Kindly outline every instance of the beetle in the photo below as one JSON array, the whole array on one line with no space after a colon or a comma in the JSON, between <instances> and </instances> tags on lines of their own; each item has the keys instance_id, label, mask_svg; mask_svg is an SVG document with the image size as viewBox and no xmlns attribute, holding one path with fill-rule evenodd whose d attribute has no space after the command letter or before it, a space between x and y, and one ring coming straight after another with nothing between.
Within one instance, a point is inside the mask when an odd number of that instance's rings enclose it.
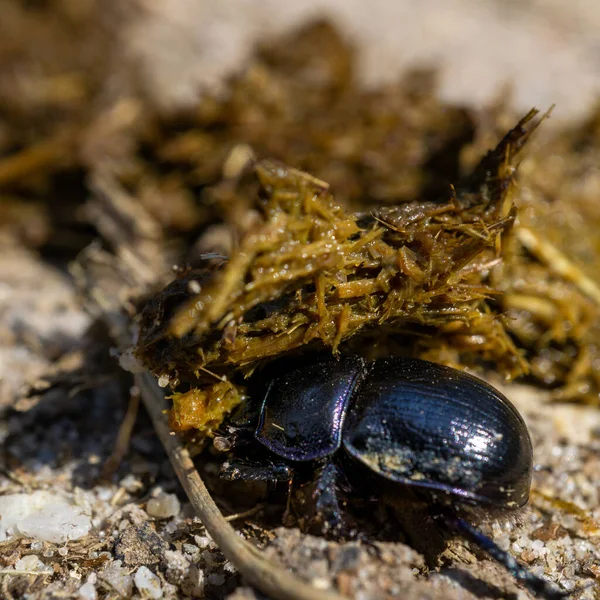
<instances>
[{"instance_id":1,"label":"beetle","mask_svg":"<svg viewBox=\"0 0 600 600\"><path fill-rule=\"evenodd\" d=\"M428 361L396 357L368 361L360 357L346 356L339 359L323 358L274 367L267 375L268 383L257 415L250 417L252 440L266 450L266 458L259 465L233 460L224 463L221 476L230 480L293 481L295 474L308 471L312 480L317 520L324 533L340 528L342 512L338 495L340 481L349 482L351 490L358 494L367 481L369 489L386 489L399 496L405 495L428 503L435 516L451 530L470 540L501 563L534 593L554 600L567 595L529 571L470 523L477 514L486 513L493 515L512 513L525 506L529 499L533 461L531 438L521 415L506 397L486 382L467 373Z\"/></svg>"}]
</instances>

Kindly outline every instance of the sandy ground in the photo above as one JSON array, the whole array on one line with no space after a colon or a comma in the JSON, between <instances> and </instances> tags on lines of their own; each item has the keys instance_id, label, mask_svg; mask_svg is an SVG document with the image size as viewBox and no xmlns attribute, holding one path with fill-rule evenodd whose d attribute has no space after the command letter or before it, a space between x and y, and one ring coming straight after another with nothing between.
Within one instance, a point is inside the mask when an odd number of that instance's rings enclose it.
<instances>
[{"instance_id":1,"label":"sandy ground","mask_svg":"<svg viewBox=\"0 0 600 600\"><path fill-rule=\"evenodd\" d=\"M169 0L147 0L143 3L146 17L135 21L128 33L129 50L138 62L151 95L166 105L193 102L202 86L217 86L224 73L237 69L255 40L290 29L303 20L325 16L333 19L360 49L360 68L363 78L370 83L393 80L409 66L432 66L440 69L441 96L447 100L483 105L491 101L504 85L513 87L515 105L523 111L535 105L541 108L557 103L555 117L565 119L581 116L596 99L600 88L600 43L597 33L600 27L600 9L594 0L580 0L566 4L557 0L496 1L492 0L406 0L399 2L384 0L303 0L291 2L272 0Z\"/></svg>"}]
</instances>

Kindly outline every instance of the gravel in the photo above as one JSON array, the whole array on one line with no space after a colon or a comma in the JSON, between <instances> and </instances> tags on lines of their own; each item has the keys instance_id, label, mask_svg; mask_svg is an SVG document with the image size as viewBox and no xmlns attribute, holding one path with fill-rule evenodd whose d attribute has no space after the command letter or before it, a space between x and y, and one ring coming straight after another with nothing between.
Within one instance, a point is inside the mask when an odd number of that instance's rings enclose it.
<instances>
[{"instance_id":1,"label":"gravel","mask_svg":"<svg viewBox=\"0 0 600 600\"><path fill-rule=\"evenodd\" d=\"M21 435L10 436L5 450L27 464L39 464L38 470L16 469L20 482L0 474L0 499L14 499L16 494L55 502L57 496L69 506L82 506L92 523L86 536L66 542L39 538L12 538L1 543L3 568L52 573L32 588L36 600L50 584L56 590L81 598L106 598L117 592L121 598L172 598L208 595L238 599L260 597L242 583L187 505L169 490L177 489L174 474L167 468L155 469L151 467L162 460L162 450L156 444L134 444L130 455L110 481L83 490L75 485L78 472L110 454L112 436L103 434L90 441L85 418L90 403L76 398L61 428L33 421L27 428L31 441L25 444ZM535 443L535 468L531 506L514 520L481 522L483 530L537 574L557 583L562 589L575 591L581 599L595 599L600 553L599 503L600 485L600 415L595 407L547 405L540 390L513 384L502 388L524 415ZM277 561L322 589L335 588L353 598L366 599L402 595L406 598L495 598L516 592L520 598L530 597L503 568L458 540L453 541L441 557L437 569L418 552L401 541L385 540L334 542L300 533L296 528L265 527L261 514L236 522L241 534L262 545L269 560ZM70 449L49 461L44 449L67 439ZM134 441L153 435L143 418L134 433ZM120 412L106 413L105 423L115 434ZM18 592L22 575L9 577L10 589ZM142 475L127 474L133 462ZM94 454L75 452L77 448L94 448ZM24 494L23 487L48 488ZM386 528L402 540L402 531ZM73 573L79 578L74 586Z\"/></svg>"},{"instance_id":2,"label":"gravel","mask_svg":"<svg viewBox=\"0 0 600 600\"><path fill-rule=\"evenodd\" d=\"M161 493L155 498L153 498L148 501L146 509L148 513L151 517L163 519L174 517L180 513L180 504L176 494L169 494Z\"/></svg>"}]
</instances>

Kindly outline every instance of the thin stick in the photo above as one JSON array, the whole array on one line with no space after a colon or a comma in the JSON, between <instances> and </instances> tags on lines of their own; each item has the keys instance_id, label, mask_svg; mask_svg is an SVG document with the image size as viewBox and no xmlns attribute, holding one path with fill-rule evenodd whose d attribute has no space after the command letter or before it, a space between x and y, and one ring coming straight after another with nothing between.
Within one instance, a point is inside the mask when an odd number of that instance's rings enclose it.
<instances>
[{"instance_id":1,"label":"thin stick","mask_svg":"<svg viewBox=\"0 0 600 600\"><path fill-rule=\"evenodd\" d=\"M171 432L164 412L167 407L163 392L149 373L138 374L134 377L141 399L153 423L154 429L165 450L185 492L206 530L226 557L250 584L275 600L343 600L343 596L335 592L316 589L272 561L265 558L260 551L247 541L241 538L223 516L208 492L188 452L184 447L179 437ZM110 203L110 210L97 210L96 219L106 219L102 223L108 237L116 247L121 249L119 269L112 271L122 288L126 272L130 280L129 287L133 290L151 285L157 270L142 269L140 265L155 264L160 254L160 246L156 240L154 248L149 244L133 245L128 232L119 226L123 215L127 216L126 222L130 222L132 215L137 218L139 205L113 185L109 178L109 184L98 191L103 195L103 201ZM118 308L120 304L116 299L105 296L103 281L97 281L92 289L87 292L94 311L102 311L105 320L120 347L128 349L131 345L131 335ZM94 260L100 265L115 263L111 258L101 253L97 253L86 259L93 265ZM106 284L114 284L109 275Z\"/></svg>"},{"instance_id":2,"label":"thin stick","mask_svg":"<svg viewBox=\"0 0 600 600\"><path fill-rule=\"evenodd\" d=\"M49 570L40 571L28 570L2 569L4 570L0 570L0 576L25 575L31 575L35 576L44 575L53 575L55 571L51 569Z\"/></svg>"},{"instance_id":3,"label":"thin stick","mask_svg":"<svg viewBox=\"0 0 600 600\"><path fill-rule=\"evenodd\" d=\"M548 242L544 240L531 229L524 227L517 227L516 234L519 241L525 248L550 268L550 270L570 281L576 285L580 291L598 304L600 304L600 288L595 282L584 274L579 268L554 246Z\"/></svg>"},{"instance_id":4,"label":"thin stick","mask_svg":"<svg viewBox=\"0 0 600 600\"><path fill-rule=\"evenodd\" d=\"M106 480L110 479L120 465L128 450L131 437L137 417L140 399L140 393L138 389L132 389L127 411L119 429L113 452L111 454L105 462L102 469L101 477Z\"/></svg>"},{"instance_id":5,"label":"thin stick","mask_svg":"<svg viewBox=\"0 0 600 600\"><path fill-rule=\"evenodd\" d=\"M20 179L24 179L39 171L53 168L67 160L74 151L75 137L70 130L66 135L64 131L59 134L32 145L0 161L0 186L11 184Z\"/></svg>"},{"instance_id":6,"label":"thin stick","mask_svg":"<svg viewBox=\"0 0 600 600\"><path fill-rule=\"evenodd\" d=\"M264 504L260 504L248 510L243 512L225 516L224 518L227 522L231 522L237 520L249 517L259 512L264 509L265 505Z\"/></svg>"},{"instance_id":7,"label":"thin stick","mask_svg":"<svg viewBox=\"0 0 600 600\"><path fill-rule=\"evenodd\" d=\"M154 428L187 495L207 531L225 556L249 583L265 594L279 600L342 600L343 596L335 592L324 591L313 587L262 556L259 550L237 535L235 531L225 519L211 497L193 463L192 459L178 437L171 432L164 414L165 403L163 394L149 374L137 374L136 383L141 391L141 397L153 423Z\"/></svg>"}]
</instances>

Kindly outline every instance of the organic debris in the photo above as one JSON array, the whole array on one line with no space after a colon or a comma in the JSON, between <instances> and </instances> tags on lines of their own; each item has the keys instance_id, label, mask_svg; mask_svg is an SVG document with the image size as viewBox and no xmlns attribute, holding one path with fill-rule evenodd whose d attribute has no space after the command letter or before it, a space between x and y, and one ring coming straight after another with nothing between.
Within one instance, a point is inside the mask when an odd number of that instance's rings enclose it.
<instances>
[{"instance_id":1,"label":"organic debris","mask_svg":"<svg viewBox=\"0 0 600 600\"><path fill-rule=\"evenodd\" d=\"M204 224L185 258L194 268L181 270L178 277L148 304L141 317L137 356L162 382L176 388L173 426L177 429L197 428L210 432L220 420L213 407L220 407L223 415L239 402L244 392L240 387L235 400L221 403L223 383L214 384L214 375L235 380L235 371L248 375L265 361L302 349L328 348L333 352L407 353L461 367L489 366L510 379L525 374L556 389L556 397L582 397L593 401L600 388L590 331L598 320L598 301L586 276L564 267L553 244L541 254L532 250L532 231L515 220L521 195L514 187L517 156L532 130L533 110L466 176L460 173L461 156L474 136L474 123L465 111L440 113L439 105L431 100L432 77L415 73L400 85L367 92L354 82L351 50L330 26L320 23L303 31L290 43L265 45L247 70L232 79L225 100L206 98L189 120L188 128L165 139L166 129L154 131L150 156L168 166L179 190L200 189ZM198 399L212 408L203 418ZM420 131L419 143L415 142L415 127Z\"/></svg>"},{"instance_id":2,"label":"organic debris","mask_svg":"<svg viewBox=\"0 0 600 600\"><path fill-rule=\"evenodd\" d=\"M515 219L510 197L516 156L529 136L536 111L529 112L481 162L471 175L448 189L448 199L415 201L353 213L337 203L329 190L329 185L306 173L268 160L257 163L253 170L254 178L240 177L239 190L230 190L231 181L224 183L233 195L248 194L243 203L256 217L227 262L217 268L185 273L147 306L141 317L137 357L163 381L175 387L181 382L193 382L242 369L247 375L261 362L304 347L329 348L333 353L355 351L360 346L386 353L401 336L410 352L459 364L474 364L477 359L493 362L499 371L515 377L528 368L509 336L498 312L488 300L498 292L490 284L490 272L501 267L503 239ZM178 429L212 430L241 399L221 402L226 384L230 394L234 385L220 382L174 396L175 406L172 424ZM357 343L358 336L377 336L376 346Z\"/></svg>"},{"instance_id":3,"label":"organic debris","mask_svg":"<svg viewBox=\"0 0 600 600\"><path fill-rule=\"evenodd\" d=\"M519 347L523 348L531 366L531 373L541 384L552 387L554 399L599 403L600 377L600 274L598 267L600 252L600 206L597 200L600 189L598 166L600 159L600 106L587 121L572 130L555 136L525 159L521 169L520 190L516 201L519 207L519 226L516 230L511 259L507 261L504 275L494 283L505 292L500 298L509 330Z\"/></svg>"}]
</instances>

